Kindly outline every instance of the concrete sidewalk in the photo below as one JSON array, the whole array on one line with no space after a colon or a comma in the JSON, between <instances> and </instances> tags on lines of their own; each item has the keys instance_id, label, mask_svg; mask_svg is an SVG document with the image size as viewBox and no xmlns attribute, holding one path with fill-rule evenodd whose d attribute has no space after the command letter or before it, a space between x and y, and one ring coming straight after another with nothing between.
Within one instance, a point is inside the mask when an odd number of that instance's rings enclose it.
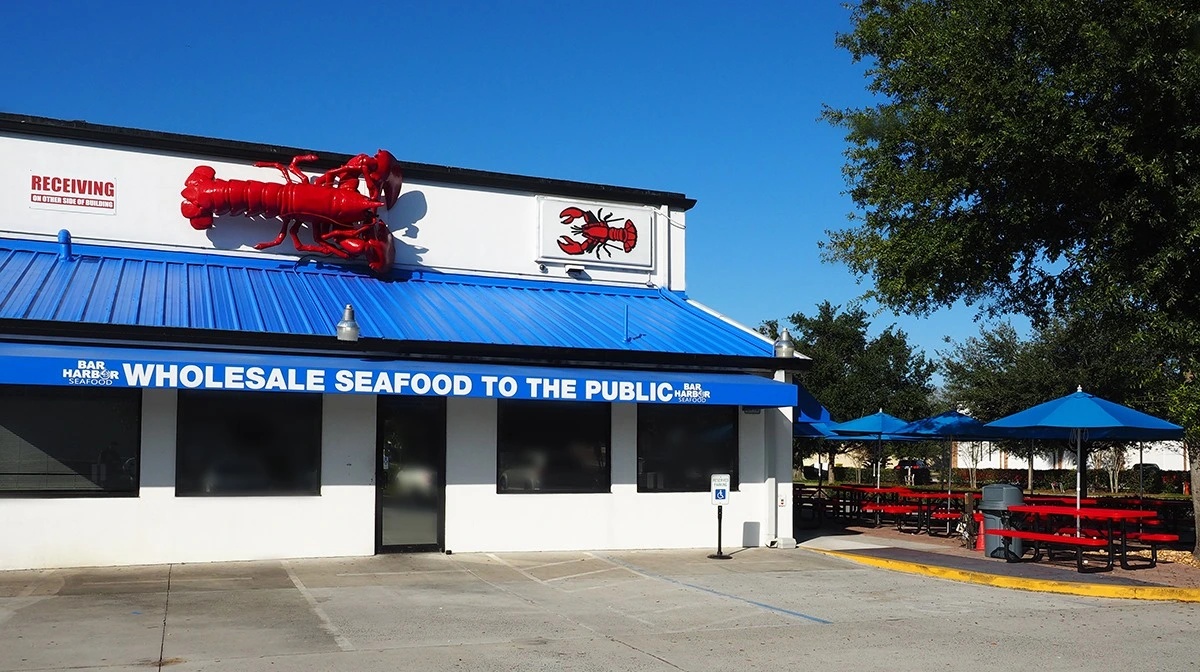
<instances>
[{"instance_id":1,"label":"concrete sidewalk","mask_svg":"<svg viewBox=\"0 0 1200 672\"><path fill-rule=\"evenodd\" d=\"M811 550L744 549L727 561L709 561L704 550L685 551L381 556L370 558L135 567L0 573L0 671L57 670L321 670L722 670L834 665L848 669L929 670L993 665L997 659L1027 660L1035 652L1040 670L1072 670L1094 666L1182 668L1200 658L1194 605L1105 600L1004 590L876 569Z\"/></svg>"}]
</instances>

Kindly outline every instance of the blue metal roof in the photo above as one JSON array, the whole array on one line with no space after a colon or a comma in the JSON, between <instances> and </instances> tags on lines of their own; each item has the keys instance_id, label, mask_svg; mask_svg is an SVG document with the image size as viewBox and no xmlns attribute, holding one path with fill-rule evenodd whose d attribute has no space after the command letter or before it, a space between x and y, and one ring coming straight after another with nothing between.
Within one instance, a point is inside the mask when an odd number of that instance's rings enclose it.
<instances>
[{"instance_id":1,"label":"blue metal roof","mask_svg":"<svg viewBox=\"0 0 1200 672\"><path fill-rule=\"evenodd\" d=\"M332 335L344 304L354 304L362 336L397 340L761 357L773 355L772 345L687 302L682 294L666 290L507 279L423 272L383 280L335 265L265 258L151 250L76 244L70 260L61 259L59 243L0 239L0 318L208 330L234 330L271 334Z\"/></svg>"}]
</instances>

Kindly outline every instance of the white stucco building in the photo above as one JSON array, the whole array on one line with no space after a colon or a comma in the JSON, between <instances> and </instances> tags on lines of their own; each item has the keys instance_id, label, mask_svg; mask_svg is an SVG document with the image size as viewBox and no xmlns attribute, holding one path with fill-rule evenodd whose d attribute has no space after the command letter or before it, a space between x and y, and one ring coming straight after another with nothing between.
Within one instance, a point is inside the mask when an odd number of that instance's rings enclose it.
<instances>
[{"instance_id":1,"label":"white stucco building","mask_svg":"<svg viewBox=\"0 0 1200 672\"><path fill-rule=\"evenodd\" d=\"M797 393L787 374L806 366L803 356L776 357L772 342L691 300L685 294L686 197L676 194L398 162L389 169L384 155L324 155L299 165L315 184L286 168L303 150L0 114L0 418L0 569L362 555L395 550L491 551L710 547L716 534L708 477L717 472L733 476L723 522L727 545L789 545L791 533L791 419ZM334 334L349 304L359 333L347 322L340 341Z\"/></svg>"},{"instance_id":2,"label":"white stucco building","mask_svg":"<svg viewBox=\"0 0 1200 672\"><path fill-rule=\"evenodd\" d=\"M997 444L990 442L956 442L953 454L955 468L969 468L973 466L980 468L1028 469L1028 453L1006 452ZM1186 471L1190 468L1182 443L1175 441L1149 441L1140 443L1141 451L1136 443L1125 452L1125 466L1130 467L1139 463L1153 464L1166 471ZM1060 463L1037 454L1034 459L1034 469L1074 469L1072 449L1064 443L1064 458Z\"/></svg>"}]
</instances>

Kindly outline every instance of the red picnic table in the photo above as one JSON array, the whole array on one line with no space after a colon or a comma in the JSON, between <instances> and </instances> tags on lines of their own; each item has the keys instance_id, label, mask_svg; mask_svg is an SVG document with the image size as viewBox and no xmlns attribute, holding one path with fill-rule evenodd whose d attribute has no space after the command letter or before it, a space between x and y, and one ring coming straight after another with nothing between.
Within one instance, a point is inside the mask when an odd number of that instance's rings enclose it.
<instances>
[{"instance_id":1,"label":"red picnic table","mask_svg":"<svg viewBox=\"0 0 1200 672\"><path fill-rule=\"evenodd\" d=\"M903 516L916 513L919 507L895 503L894 499L910 492L907 488L897 486L885 487L863 486L853 486L853 491L859 499L858 508L861 513L875 513L875 526L880 525L880 515L884 513L896 516L896 528L901 530ZM886 503L882 501L883 497L888 495L893 496L893 503ZM874 501L863 501L872 497Z\"/></svg>"},{"instance_id":2,"label":"red picnic table","mask_svg":"<svg viewBox=\"0 0 1200 672\"><path fill-rule=\"evenodd\" d=\"M1069 505L1073 508L1076 503L1076 499L1072 497L1064 497L1045 495L1028 495L1023 498L1025 502L1032 502L1042 504L1056 504ZM1097 504L1099 500L1092 498L1083 498L1078 500L1080 505L1092 506Z\"/></svg>"},{"instance_id":3,"label":"red picnic table","mask_svg":"<svg viewBox=\"0 0 1200 672\"><path fill-rule=\"evenodd\" d=\"M1009 550L1012 537L1034 541L1034 561L1040 559L1042 545L1046 545L1048 554L1051 546L1067 546L1075 550L1078 571L1084 572L1083 549L1088 548L1098 550L1107 548L1107 565L1094 571L1111 570L1117 557L1123 569L1134 569L1128 562L1128 541L1133 537L1151 546L1151 562L1144 567L1156 566L1158 545L1178 540L1176 535L1130 533L1127 525L1128 521L1155 518L1156 511L1035 504L1009 505L1008 514L1018 513L1033 517L1033 530L1017 530L1013 529L985 530L986 534L1001 536L1004 540L1007 560L1011 562L1020 560ZM1106 530L1084 529L1079 520L1105 521ZM1075 519L1075 527L1056 527L1051 521L1055 518ZM1118 529L1114 529L1114 523L1120 523Z\"/></svg>"},{"instance_id":4,"label":"red picnic table","mask_svg":"<svg viewBox=\"0 0 1200 672\"><path fill-rule=\"evenodd\" d=\"M932 520L945 520L947 528L946 535L950 533L950 521L961 517L962 511L951 511L951 502L969 496L974 500L978 500L983 496L979 493L966 493L910 491L898 494L900 499L913 499L917 500L919 522L917 532L924 528L929 534L933 535ZM945 512L940 509L939 500L944 500L946 504Z\"/></svg>"}]
</instances>

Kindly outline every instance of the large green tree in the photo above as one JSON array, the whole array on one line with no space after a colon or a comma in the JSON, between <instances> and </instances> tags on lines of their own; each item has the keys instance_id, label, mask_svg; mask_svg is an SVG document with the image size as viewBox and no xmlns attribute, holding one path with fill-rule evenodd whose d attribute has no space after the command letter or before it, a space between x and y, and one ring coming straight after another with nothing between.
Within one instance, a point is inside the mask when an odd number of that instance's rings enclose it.
<instances>
[{"instance_id":1,"label":"large green tree","mask_svg":"<svg viewBox=\"0 0 1200 672\"><path fill-rule=\"evenodd\" d=\"M1200 7L1193 0L861 0L852 6L852 30L836 38L866 69L877 103L865 108L825 110L826 119L845 128L849 144L846 173L859 214L851 227L831 232L826 254L873 280L875 298L892 309L921 313L962 300L996 313L1019 312L1041 319L1062 308L1103 316L1117 306L1175 352L1177 387L1199 359L1200 273L1193 261L1200 234ZM1200 486L1200 446L1189 436L1193 486ZM1194 395L1179 387L1174 410L1180 420Z\"/></svg>"},{"instance_id":2,"label":"large green tree","mask_svg":"<svg viewBox=\"0 0 1200 672\"><path fill-rule=\"evenodd\" d=\"M801 375L801 382L838 422L842 422L883 410L906 420L924 417L930 412L931 379L937 365L909 343L905 332L893 326L886 327L877 335L872 337L867 313L858 306L843 308L826 301L818 305L815 314L795 313L787 319L799 352L812 358L813 366ZM860 447L846 442L822 441L819 449L833 463L838 455ZM770 337L778 336L780 327L779 321L767 321L760 329Z\"/></svg>"}]
</instances>

